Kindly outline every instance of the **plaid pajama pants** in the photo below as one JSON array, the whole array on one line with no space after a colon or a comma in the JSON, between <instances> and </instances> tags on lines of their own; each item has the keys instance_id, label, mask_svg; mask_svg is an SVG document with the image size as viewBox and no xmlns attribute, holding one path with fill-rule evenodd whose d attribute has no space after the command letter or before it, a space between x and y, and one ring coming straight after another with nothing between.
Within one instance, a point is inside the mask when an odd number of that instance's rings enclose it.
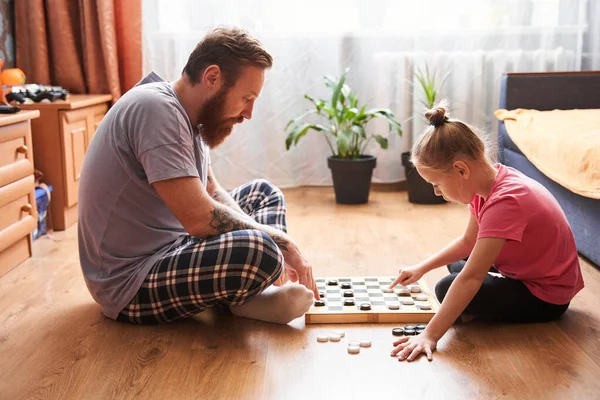
<instances>
[{"instance_id":1,"label":"plaid pajama pants","mask_svg":"<svg viewBox=\"0 0 600 400\"><path fill-rule=\"evenodd\" d=\"M283 263L283 256L276 244L266 233L256 230L241 230L227 233L207 239L201 239L191 236L186 236L176 242L166 255L153 266L133 300L119 314L117 320L140 324L154 324L168 322L184 318L202 311L206 308L218 305L226 306L242 304L257 295L273 283L281 274ZM241 209L258 222L286 231L286 206L284 197L279 189L266 180L255 180L238 187L230 193Z\"/></svg>"}]
</instances>

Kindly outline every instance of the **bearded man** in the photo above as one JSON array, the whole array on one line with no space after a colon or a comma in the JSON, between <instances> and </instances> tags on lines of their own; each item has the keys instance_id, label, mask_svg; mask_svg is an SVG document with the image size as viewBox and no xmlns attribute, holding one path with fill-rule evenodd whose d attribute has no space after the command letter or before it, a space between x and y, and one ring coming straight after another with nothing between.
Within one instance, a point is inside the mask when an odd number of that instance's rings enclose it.
<instances>
[{"instance_id":1,"label":"bearded man","mask_svg":"<svg viewBox=\"0 0 600 400\"><path fill-rule=\"evenodd\" d=\"M272 57L257 40L244 31L234 28L219 28L208 33L192 52L180 78L168 83L152 72L117 101L102 120L87 151L80 176L78 240L81 266L88 289L107 317L120 321L143 324L163 323L187 317L213 306L226 306L235 315L277 323L287 323L305 313L319 296L310 266L295 243L286 233L286 205L281 191L266 180L254 180L228 193L218 183L211 169L209 150L223 142L231 132L234 125L252 117L253 107L262 90L266 72L272 65ZM284 276L300 283L282 285Z\"/></svg>"}]
</instances>

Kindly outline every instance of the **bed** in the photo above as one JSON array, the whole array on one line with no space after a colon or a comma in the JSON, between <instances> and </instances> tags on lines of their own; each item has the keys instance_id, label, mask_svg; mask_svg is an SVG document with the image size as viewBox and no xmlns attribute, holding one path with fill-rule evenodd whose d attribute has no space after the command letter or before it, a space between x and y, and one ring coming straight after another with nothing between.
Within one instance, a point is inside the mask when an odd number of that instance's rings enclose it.
<instances>
[{"instance_id":1,"label":"bed","mask_svg":"<svg viewBox=\"0 0 600 400\"><path fill-rule=\"evenodd\" d=\"M500 109L513 110L520 108L543 111L555 110L600 109L600 72L567 72L563 73L517 73L504 75L501 81L500 102ZM500 120L498 139L498 161L520 171L544 185L551 192L561 205L572 228L579 253L597 266L600 265L600 199L583 196L567 189L542 173L523 153L510 137L504 122Z\"/></svg>"}]
</instances>

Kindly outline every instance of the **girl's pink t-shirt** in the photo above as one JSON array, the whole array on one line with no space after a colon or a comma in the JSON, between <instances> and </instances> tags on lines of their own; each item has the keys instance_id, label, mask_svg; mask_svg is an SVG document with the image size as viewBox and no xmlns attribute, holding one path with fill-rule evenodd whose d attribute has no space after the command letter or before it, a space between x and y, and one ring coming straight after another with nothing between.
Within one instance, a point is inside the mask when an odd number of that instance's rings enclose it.
<instances>
[{"instance_id":1,"label":"girl's pink t-shirt","mask_svg":"<svg viewBox=\"0 0 600 400\"><path fill-rule=\"evenodd\" d=\"M561 305L569 302L584 286L575 241L567 220L557 201L548 190L539 183L514 169L496 163L497 175L486 200L476 194L468 207L479 223L478 239L491 237L508 239L493 265L501 274L509 278L522 281L535 296L549 303Z\"/></svg>"}]
</instances>

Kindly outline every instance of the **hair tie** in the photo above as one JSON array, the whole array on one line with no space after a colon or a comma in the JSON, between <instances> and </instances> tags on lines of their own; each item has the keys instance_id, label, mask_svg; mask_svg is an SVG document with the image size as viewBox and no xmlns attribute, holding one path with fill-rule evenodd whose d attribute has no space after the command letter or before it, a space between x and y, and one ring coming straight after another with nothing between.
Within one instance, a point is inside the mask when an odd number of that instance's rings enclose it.
<instances>
[{"instance_id":1,"label":"hair tie","mask_svg":"<svg viewBox=\"0 0 600 400\"><path fill-rule=\"evenodd\" d=\"M430 125L436 127L436 128L440 126L449 120L448 116L444 116L443 118L435 122L431 122Z\"/></svg>"}]
</instances>

